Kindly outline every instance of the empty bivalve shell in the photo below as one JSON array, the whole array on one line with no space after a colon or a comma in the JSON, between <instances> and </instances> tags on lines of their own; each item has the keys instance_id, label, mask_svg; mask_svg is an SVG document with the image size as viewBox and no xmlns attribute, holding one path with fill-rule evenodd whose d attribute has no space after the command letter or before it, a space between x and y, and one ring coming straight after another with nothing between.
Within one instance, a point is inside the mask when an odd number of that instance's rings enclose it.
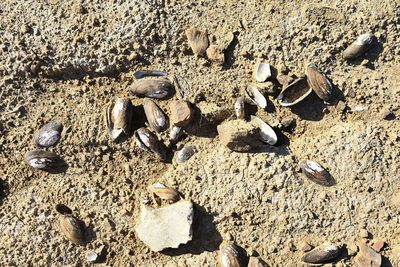
<instances>
[{"instance_id":1,"label":"empty bivalve shell","mask_svg":"<svg viewBox=\"0 0 400 267\"><path fill-rule=\"evenodd\" d=\"M219 262L222 267L241 267L241 261L240 257L239 248L233 243L227 242L223 242L220 246L219 258Z\"/></svg>"},{"instance_id":2,"label":"empty bivalve shell","mask_svg":"<svg viewBox=\"0 0 400 267\"><path fill-rule=\"evenodd\" d=\"M257 63L255 67L254 73L254 77L257 82L264 82L273 75L271 73L271 68L270 64L264 63Z\"/></svg>"},{"instance_id":3,"label":"empty bivalve shell","mask_svg":"<svg viewBox=\"0 0 400 267\"><path fill-rule=\"evenodd\" d=\"M341 254L342 250L339 246L332 244L328 243L330 244L325 244L315 248L312 250L308 252L302 257L302 261L309 263L317 264L318 263L327 263L335 259Z\"/></svg>"},{"instance_id":4,"label":"empty bivalve shell","mask_svg":"<svg viewBox=\"0 0 400 267\"><path fill-rule=\"evenodd\" d=\"M55 208L58 213L60 214L58 222L60 230L65 236L68 240L72 241L73 243L80 244L84 243L85 239L85 226L84 222L80 220L72 214L72 211L66 206L62 204L58 204Z\"/></svg>"},{"instance_id":5,"label":"empty bivalve shell","mask_svg":"<svg viewBox=\"0 0 400 267\"><path fill-rule=\"evenodd\" d=\"M170 204L174 203L180 200L180 196L178 191L172 188L169 188L162 184L157 182L149 187L150 191L154 194L153 196L155 200L158 205L162 205L160 199L166 201Z\"/></svg>"},{"instance_id":6,"label":"empty bivalve shell","mask_svg":"<svg viewBox=\"0 0 400 267\"><path fill-rule=\"evenodd\" d=\"M267 101L263 94L257 89L255 85L251 84L246 87L246 94L254 103L260 107L260 108L265 109L267 105Z\"/></svg>"},{"instance_id":7,"label":"empty bivalve shell","mask_svg":"<svg viewBox=\"0 0 400 267\"><path fill-rule=\"evenodd\" d=\"M312 88L308 85L307 79L303 78L299 78L294 81L282 89L282 90L278 97L278 100L281 106L290 106L294 105L298 103L304 99L312 92Z\"/></svg>"},{"instance_id":8,"label":"empty bivalve shell","mask_svg":"<svg viewBox=\"0 0 400 267\"><path fill-rule=\"evenodd\" d=\"M239 119L244 119L246 115L245 108L245 103L243 98L241 97L239 97L236 101L234 106L236 117Z\"/></svg>"},{"instance_id":9,"label":"empty bivalve shell","mask_svg":"<svg viewBox=\"0 0 400 267\"><path fill-rule=\"evenodd\" d=\"M182 163L190 159L197 151L196 147L193 145L187 145L182 148L182 149L177 152L177 160L176 158L177 163Z\"/></svg>"}]
</instances>

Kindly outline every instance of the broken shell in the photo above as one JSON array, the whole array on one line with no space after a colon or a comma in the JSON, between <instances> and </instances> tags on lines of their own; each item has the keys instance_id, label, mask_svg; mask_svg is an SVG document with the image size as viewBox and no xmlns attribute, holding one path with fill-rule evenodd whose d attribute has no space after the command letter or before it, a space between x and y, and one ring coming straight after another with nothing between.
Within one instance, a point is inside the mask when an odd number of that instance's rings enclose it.
<instances>
[{"instance_id":1,"label":"broken shell","mask_svg":"<svg viewBox=\"0 0 400 267\"><path fill-rule=\"evenodd\" d=\"M177 152L177 160L176 158L177 163L182 163L190 159L197 151L196 147L193 145L187 145L182 148L182 149Z\"/></svg>"},{"instance_id":2,"label":"broken shell","mask_svg":"<svg viewBox=\"0 0 400 267\"><path fill-rule=\"evenodd\" d=\"M311 93L312 89L308 84L306 79L304 78L299 78L294 81L290 84L285 87L281 92L278 97L278 100L281 106L290 106L294 105L298 103L304 99Z\"/></svg>"},{"instance_id":3,"label":"broken shell","mask_svg":"<svg viewBox=\"0 0 400 267\"><path fill-rule=\"evenodd\" d=\"M49 169L54 167L59 166L62 164L60 157L56 154L52 152L48 151L37 150L33 150L26 153L24 157L24 161L29 165L34 168L39 169Z\"/></svg>"},{"instance_id":4,"label":"broken shell","mask_svg":"<svg viewBox=\"0 0 400 267\"><path fill-rule=\"evenodd\" d=\"M220 265L224 267L239 267L241 266L240 259L239 250L237 246L233 243L231 243L223 242L220 246L220 253L219 257Z\"/></svg>"},{"instance_id":5,"label":"broken shell","mask_svg":"<svg viewBox=\"0 0 400 267\"><path fill-rule=\"evenodd\" d=\"M273 75L271 73L271 68L270 64L264 63L257 63L254 70L254 77L257 82L264 82Z\"/></svg>"},{"instance_id":6,"label":"broken shell","mask_svg":"<svg viewBox=\"0 0 400 267\"><path fill-rule=\"evenodd\" d=\"M178 139L183 133L183 131L181 127L173 126L170 131L169 138L169 140L171 143L175 143Z\"/></svg>"},{"instance_id":7,"label":"broken shell","mask_svg":"<svg viewBox=\"0 0 400 267\"><path fill-rule=\"evenodd\" d=\"M146 151L149 151L154 153L161 161L165 161L166 159L166 149L163 143L158 139L156 135L149 130L145 128L141 128L137 129L134 134L135 140L139 147Z\"/></svg>"},{"instance_id":8,"label":"broken shell","mask_svg":"<svg viewBox=\"0 0 400 267\"><path fill-rule=\"evenodd\" d=\"M180 200L180 196L178 191L172 188L169 188L162 184L158 182L152 185L151 185L149 189L153 193L153 197L155 201L158 205L161 205L161 200L167 201L170 204L174 203Z\"/></svg>"},{"instance_id":9,"label":"broken shell","mask_svg":"<svg viewBox=\"0 0 400 267\"><path fill-rule=\"evenodd\" d=\"M271 145L275 145L277 142L277 136L275 132L272 128L272 127L259 118L255 116L251 116L251 120L250 123L252 123L255 127L259 128L260 132L260 137L263 142L268 144Z\"/></svg>"},{"instance_id":10,"label":"broken shell","mask_svg":"<svg viewBox=\"0 0 400 267\"><path fill-rule=\"evenodd\" d=\"M325 169L315 161L307 160L305 161L301 161L300 163L300 167L304 175L312 181L318 184L326 186L331 186L335 184L335 182L334 178L330 175L326 169Z\"/></svg>"},{"instance_id":11,"label":"broken shell","mask_svg":"<svg viewBox=\"0 0 400 267\"><path fill-rule=\"evenodd\" d=\"M249 262L247 266L248 267L268 267L268 266L262 259L255 257L250 257Z\"/></svg>"},{"instance_id":12,"label":"broken shell","mask_svg":"<svg viewBox=\"0 0 400 267\"><path fill-rule=\"evenodd\" d=\"M342 251L341 247L337 246L333 244L324 244L326 245L319 246L308 252L302 257L302 261L309 263L317 264L318 263L327 263L333 260L338 257L341 253Z\"/></svg>"},{"instance_id":13,"label":"broken shell","mask_svg":"<svg viewBox=\"0 0 400 267\"><path fill-rule=\"evenodd\" d=\"M126 98L122 98L116 97L115 100L108 105L105 116L106 118L106 125L110 136L114 140L120 137L123 133L128 134L131 128L132 117L133 113L133 107L130 99Z\"/></svg>"},{"instance_id":14,"label":"broken shell","mask_svg":"<svg viewBox=\"0 0 400 267\"><path fill-rule=\"evenodd\" d=\"M325 101L329 101L331 97L332 93L332 85L325 75L324 75L318 71L316 64L311 64L307 66L306 72L307 78L309 85L314 91L318 96L320 98Z\"/></svg>"},{"instance_id":15,"label":"broken shell","mask_svg":"<svg viewBox=\"0 0 400 267\"><path fill-rule=\"evenodd\" d=\"M247 96L257 105L261 108L264 109L265 109L267 105L267 101L266 99L256 87L255 85L248 85L245 91L246 91Z\"/></svg>"},{"instance_id":16,"label":"broken shell","mask_svg":"<svg viewBox=\"0 0 400 267\"><path fill-rule=\"evenodd\" d=\"M135 78L136 79L140 79L144 77L150 76L161 77L165 77L169 74L168 73L164 71L150 70L141 70L137 71L133 74Z\"/></svg>"},{"instance_id":17,"label":"broken shell","mask_svg":"<svg viewBox=\"0 0 400 267\"><path fill-rule=\"evenodd\" d=\"M85 226L84 222L80 220L73 215L72 216L72 211L66 206L62 204L58 204L55 209L60 215L58 222L60 230L65 236L68 239L74 243L78 244L82 244L84 242L85 236Z\"/></svg>"},{"instance_id":18,"label":"broken shell","mask_svg":"<svg viewBox=\"0 0 400 267\"><path fill-rule=\"evenodd\" d=\"M239 97L236 101L234 106L236 117L239 119L244 119L245 117L245 103L243 98L241 97Z\"/></svg>"},{"instance_id":19,"label":"broken shell","mask_svg":"<svg viewBox=\"0 0 400 267\"><path fill-rule=\"evenodd\" d=\"M177 101L173 101L170 103L171 119L171 124L172 124L179 127L183 127L188 125L191 121L193 117L193 110L191 107L190 103L184 100L175 100Z\"/></svg>"},{"instance_id":20,"label":"broken shell","mask_svg":"<svg viewBox=\"0 0 400 267\"><path fill-rule=\"evenodd\" d=\"M34 139L36 144L43 147L49 147L57 143L60 139L63 126L62 124L56 121L53 121L46 124L39 129L34 135Z\"/></svg>"},{"instance_id":21,"label":"broken shell","mask_svg":"<svg viewBox=\"0 0 400 267\"><path fill-rule=\"evenodd\" d=\"M207 33L200 30L194 27L192 27L186 30L186 34L188 41L189 45L191 48L194 54L200 55L204 55L205 52L209 45L208 36L207 38Z\"/></svg>"},{"instance_id":22,"label":"broken shell","mask_svg":"<svg viewBox=\"0 0 400 267\"><path fill-rule=\"evenodd\" d=\"M363 34L358 37L351 45L344 50L343 54L343 58L347 60L355 59L356 58L360 56L369 48L373 41L375 37L373 34L369 33L365 34Z\"/></svg>"},{"instance_id":23,"label":"broken shell","mask_svg":"<svg viewBox=\"0 0 400 267\"><path fill-rule=\"evenodd\" d=\"M209 60L216 63L221 65L223 64L225 60L225 56L223 51L216 45L212 45L207 48L206 53Z\"/></svg>"},{"instance_id":24,"label":"broken shell","mask_svg":"<svg viewBox=\"0 0 400 267\"><path fill-rule=\"evenodd\" d=\"M150 128L157 132L161 132L165 130L168 126L167 119L165 114L157 104L153 101L149 99L145 99L143 105L143 106L147 120L149 124Z\"/></svg>"},{"instance_id":25,"label":"broken shell","mask_svg":"<svg viewBox=\"0 0 400 267\"><path fill-rule=\"evenodd\" d=\"M136 81L132 88L131 89L131 93L140 97L146 97L158 99L163 99L168 97L172 94L173 90L173 84L168 79L164 78L161 78L157 79L145 79Z\"/></svg>"}]
</instances>

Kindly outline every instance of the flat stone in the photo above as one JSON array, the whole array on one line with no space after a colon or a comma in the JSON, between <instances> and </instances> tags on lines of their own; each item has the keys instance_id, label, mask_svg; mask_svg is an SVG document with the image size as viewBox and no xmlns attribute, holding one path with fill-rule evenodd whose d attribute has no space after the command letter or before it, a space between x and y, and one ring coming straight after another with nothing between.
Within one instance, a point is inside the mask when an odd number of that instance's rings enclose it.
<instances>
[{"instance_id":1,"label":"flat stone","mask_svg":"<svg viewBox=\"0 0 400 267\"><path fill-rule=\"evenodd\" d=\"M193 204L191 201L183 200L164 207L154 209L154 208L147 206L142 206L139 221L136 226L135 230L140 240L142 240L151 250L156 252L168 248L177 248L180 244L184 244L192 239Z\"/></svg>"},{"instance_id":2,"label":"flat stone","mask_svg":"<svg viewBox=\"0 0 400 267\"><path fill-rule=\"evenodd\" d=\"M361 229L358 234L360 236L358 237L364 238L368 238L369 236L369 232L365 229Z\"/></svg>"},{"instance_id":3,"label":"flat stone","mask_svg":"<svg viewBox=\"0 0 400 267\"><path fill-rule=\"evenodd\" d=\"M379 238L375 239L374 238L372 247L376 252L380 252L385 245L385 241Z\"/></svg>"},{"instance_id":4,"label":"flat stone","mask_svg":"<svg viewBox=\"0 0 400 267\"><path fill-rule=\"evenodd\" d=\"M355 257L355 261L358 267L380 267L382 262L382 260L381 255L376 252L371 248L367 245L362 243L358 243L359 251L357 255Z\"/></svg>"},{"instance_id":5,"label":"flat stone","mask_svg":"<svg viewBox=\"0 0 400 267\"><path fill-rule=\"evenodd\" d=\"M178 127L183 127L188 125L191 121L193 117L193 111L189 102L182 100L175 100L177 101L172 101L170 104L171 115L170 117L172 124Z\"/></svg>"}]
</instances>

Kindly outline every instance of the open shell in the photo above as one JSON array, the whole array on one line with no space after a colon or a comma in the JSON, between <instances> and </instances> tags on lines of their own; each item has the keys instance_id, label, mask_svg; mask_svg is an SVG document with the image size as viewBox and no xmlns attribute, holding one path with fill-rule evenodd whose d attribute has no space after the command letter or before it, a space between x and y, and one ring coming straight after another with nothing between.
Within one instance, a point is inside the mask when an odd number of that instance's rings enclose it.
<instances>
[{"instance_id":1,"label":"open shell","mask_svg":"<svg viewBox=\"0 0 400 267\"><path fill-rule=\"evenodd\" d=\"M154 153L161 161L165 161L166 159L166 148L164 144L158 139L156 135L149 130L145 128L142 127L135 131L134 135L136 142L141 149Z\"/></svg>"},{"instance_id":2,"label":"open shell","mask_svg":"<svg viewBox=\"0 0 400 267\"><path fill-rule=\"evenodd\" d=\"M315 264L322 263L326 263L330 262L336 258L342 253L342 249L338 246L333 244L326 244L315 248L312 250L308 252L302 257L302 261L309 263Z\"/></svg>"},{"instance_id":3,"label":"open shell","mask_svg":"<svg viewBox=\"0 0 400 267\"><path fill-rule=\"evenodd\" d=\"M251 120L250 123L256 127L259 128L260 132L260 137L263 142L268 144L270 145L274 145L277 143L278 139L276 134L272 127L259 118L255 116L251 116Z\"/></svg>"},{"instance_id":4,"label":"open shell","mask_svg":"<svg viewBox=\"0 0 400 267\"><path fill-rule=\"evenodd\" d=\"M141 79L135 82L135 83L131 89L131 93L140 97L146 97L158 99L163 99L168 97L172 94L173 90L173 84L168 79L164 78L160 78L156 79Z\"/></svg>"},{"instance_id":5,"label":"open shell","mask_svg":"<svg viewBox=\"0 0 400 267\"><path fill-rule=\"evenodd\" d=\"M325 75L324 75L318 71L316 64L311 64L307 66L306 72L307 78L309 85L314 91L318 96L320 98L325 101L329 101L332 95L332 85Z\"/></svg>"},{"instance_id":6,"label":"open shell","mask_svg":"<svg viewBox=\"0 0 400 267\"><path fill-rule=\"evenodd\" d=\"M128 134L131 128L132 119L133 113L133 108L130 98L122 98L116 97L115 100L108 105L105 116L106 118L106 124L110 137L114 140L118 138L123 134Z\"/></svg>"},{"instance_id":7,"label":"open shell","mask_svg":"<svg viewBox=\"0 0 400 267\"><path fill-rule=\"evenodd\" d=\"M152 185L151 185L149 189L153 193L153 197L155 201L158 205L161 205L161 200L167 201L170 204L174 203L180 200L180 196L178 191L172 188L169 188L162 184L158 182Z\"/></svg>"},{"instance_id":8,"label":"open shell","mask_svg":"<svg viewBox=\"0 0 400 267\"><path fill-rule=\"evenodd\" d=\"M257 86L250 84L252 85L248 85L246 89L246 94L254 103L260 107L260 108L265 109L267 105L267 101L266 99L256 87Z\"/></svg>"},{"instance_id":9,"label":"open shell","mask_svg":"<svg viewBox=\"0 0 400 267\"><path fill-rule=\"evenodd\" d=\"M39 129L34 135L34 139L36 144L42 147L49 147L57 143L60 139L63 126L62 124L56 121L53 121L46 124Z\"/></svg>"},{"instance_id":10,"label":"open shell","mask_svg":"<svg viewBox=\"0 0 400 267\"><path fill-rule=\"evenodd\" d=\"M254 70L254 77L257 82L264 82L273 75L271 73L271 68L270 64L264 63L257 63Z\"/></svg>"},{"instance_id":11,"label":"open shell","mask_svg":"<svg viewBox=\"0 0 400 267\"><path fill-rule=\"evenodd\" d=\"M157 132L161 132L165 130L168 126L167 119L165 114L157 104L153 101L149 99L145 99L143 105L146 117L149 124L150 128Z\"/></svg>"},{"instance_id":12,"label":"open shell","mask_svg":"<svg viewBox=\"0 0 400 267\"><path fill-rule=\"evenodd\" d=\"M307 97L312 91L312 89L308 84L307 80L304 78L299 78L294 81L285 87L281 92L278 97L278 100L281 106L290 106L294 105L298 103Z\"/></svg>"},{"instance_id":13,"label":"open shell","mask_svg":"<svg viewBox=\"0 0 400 267\"><path fill-rule=\"evenodd\" d=\"M59 166L63 163L58 155L54 153L49 151L38 150L34 150L26 153L24 157L24 161L33 168L40 169L44 170Z\"/></svg>"},{"instance_id":14,"label":"open shell","mask_svg":"<svg viewBox=\"0 0 400 267\"><path fill-rule=\"evenodd\" d=\"M305 160L300 162L300 167L304 175L312 181L318 184L325 186L331 186L335 184L336 183L334 179L329 173L326 169L324 169L321 165L314 161L309 160Z\"/></svg>"},{"instance_id":15,"label":"open shell","mask_svg":"<svg viewBox=\"0 0 400 267\"><path fill-rule=\"evenodd\" d=\"M363 34L359 36L358 37L351 45L344 50L343 54L343 58L347 60L355 59L356 58L362 55L371 45L375 37L373 34L369 33L365 34Z\"/></svg>"}]
</instances>

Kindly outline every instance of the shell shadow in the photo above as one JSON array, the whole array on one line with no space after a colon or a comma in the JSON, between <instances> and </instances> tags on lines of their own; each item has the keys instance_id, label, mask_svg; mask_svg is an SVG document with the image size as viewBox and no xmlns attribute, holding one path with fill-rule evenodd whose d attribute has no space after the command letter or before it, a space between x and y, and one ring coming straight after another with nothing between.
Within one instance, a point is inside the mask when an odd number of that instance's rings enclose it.
<instances>
[{"instance_id":1,"label":"shell shadow","mask_svg":"<svg viewBox=\"0 0 400 267\"><path fill-rule=\"evenodd\" d=\"M0 179L0 206L3 202L3 201L9 193L10 187L9 189L9 184L4 180L1 178Z\"/></svg>"},{"instance_id":2,"label":"shell shadow","mask_svg":"<svg viewBox=\"0 0 400 267\"><path fill-rule=\"evenodd\" d=\"M225 70L231 68L235 61L236 61L236 57L234 51L235 51L235 47L239 44L239 41L237 37L238 32L234 32L234 37L232 41L226 49L224 53L225 53L225 59L222 70L223 69Z\"/></svg>"},{"instance_id":3,"label":"shell shadow","mask_svg":"<svg viewBox=\"0 0 400 267\"><path fill-rule=\"evenodd\" d=\"M175 249L170 248L163 250L162 253L169 256L176 256L184 254L195 254L197 255L202 253L205 251L212 252L218 249L222 241L222 238L216 227L214 223L214 216L210 214L202 207L194 203L194 219L192 227L193 233L193 239L186 244L182 245Z\"/></svg>"},{"instance_id":4,"label":"shell shadow","mask_svg":"<svg viewBox=\"0 0 400 267\"><path fill-rule=\"evenodd\" d=\"M90 223L90 224L86 226L85 233L85 244L90 243L96 240L97 238L96 232L94 230L94 225Z\"/></svg>"},{"instance_id":5,"label":"shell shadow","mask_svg":"<svg viewBox=\"0 0 400 267\"><path fill-rule=\"evenodd\" d=\"M199 108L193 106L194 113L194 117L192 123L184 128L185 132L190 135L201 137L213 138L218 135L217 128L219 124L230 116L231 116L231 112L227 111L223 111L223 112L213 117L207 117L202 114Z\"/></svg>"},{"instance_id":6,"label":"shell shadow","mask_svg":"<svg viewBox=\"0 0 400 267\"><path fill-rule=\"evenodd\" d=\"M68 170L69 166L69 165L64 159L60 158L59 157L57 164L58 165L50 168L44 169L42 170L51 174L57 174L64 173Z\"/></svg>"},{"instance_id":7,"label":"shell shadow","mask_svg":"<svg viewBox=\"0 0 400 267\"><path fill-rule=\"evenodd\" d=\"M325 114L324 114L323 110L325 109L325 105L322 100L319 99L317 95L313 92L311 92L311 94L302 101L298 103L291 107L291 111L300 117L301 119L311 121L318 121L322 120Z\"/></svg>"}]
</instances>

